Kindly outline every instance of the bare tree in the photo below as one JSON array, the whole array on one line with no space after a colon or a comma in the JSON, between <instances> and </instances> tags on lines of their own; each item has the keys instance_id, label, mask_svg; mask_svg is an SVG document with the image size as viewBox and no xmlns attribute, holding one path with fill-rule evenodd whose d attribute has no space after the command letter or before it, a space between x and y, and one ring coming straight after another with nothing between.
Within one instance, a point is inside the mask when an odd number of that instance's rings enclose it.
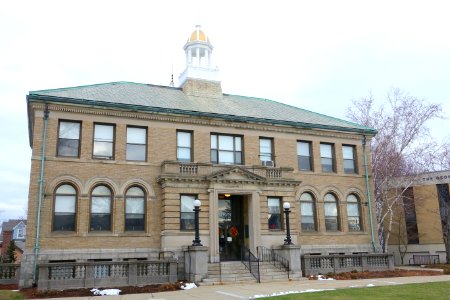
<instances>
[{"instance_id":1,"label":"bare tree","mask_svg":"<svg viewBox=\"0 0 450 300\"><path fill-rule=\"evenodd\" d=\"M391 89L387 94L386 100L379 105L375 105L375 100L372 94L366 97L353 101L353 106L348 109L347 116L354 122L376 129L378 132L371 142L372 155L371 159L376 207L377 225L378 233L383 252L387 251L389 238L394 220L395 207L402 199L404 193L416 179L414 175L422 171L416 163L418 151L427 147L427 141L432 141L426 123L431 119L440 117L442 109L440 105L427 103L423 100L408 95L397 89ZM389 193L389 187L402 188L398 193Z\"/></svg>"}]
</instances>

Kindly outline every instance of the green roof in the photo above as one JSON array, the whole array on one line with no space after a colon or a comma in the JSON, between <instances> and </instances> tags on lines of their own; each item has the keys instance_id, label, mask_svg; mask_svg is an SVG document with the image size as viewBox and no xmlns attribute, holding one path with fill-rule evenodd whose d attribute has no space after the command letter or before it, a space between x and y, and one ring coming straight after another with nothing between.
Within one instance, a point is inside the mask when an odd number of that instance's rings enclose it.
<instances>
[{"instance_id":1,"label":"green roof","mask_svg":"<svg viewBox=\"0 0 450 300\"><path fill-rule=\"evenodd\" d=\"M184 93L181 88L126 82L114 82L110 83L47 90L31 91L28 96L29 101L37 100L51 102L71 103L121 108L152 112L165 112L178 114L214 117L235 121L248 122L255 122L286 125L303 128L314 128L355 132L367 134L376 134L375 130L358 124L313 112L267 99L226 94L223 94L223 98L210 98L189 96Z\"/></svg>"}]
</instances>

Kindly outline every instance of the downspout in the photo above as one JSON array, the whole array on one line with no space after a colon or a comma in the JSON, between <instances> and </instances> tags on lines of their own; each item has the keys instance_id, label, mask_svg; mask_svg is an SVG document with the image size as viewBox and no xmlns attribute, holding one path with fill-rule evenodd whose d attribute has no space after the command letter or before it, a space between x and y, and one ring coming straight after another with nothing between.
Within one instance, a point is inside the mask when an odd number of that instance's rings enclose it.
<instances>
[{"instance_id":1,"label":"downspout","mask_svg":"<svg viewBox=\"0 0 450 300\"><path fill-rule=\"evenodd\" d=\"M46 144L47 134L46 136L48 122L48 118L49 114L48 105L46 104L44 111L44 115L43 119L44 119L43 141L41 155L41 163L39 183L38 205L37 216L36 234L35 245L34 271L33 272L33 286L37 286L37 279L38 267L37 265L39 248L40 228L41 207L42 205L43 186L44 166L46 148Z\"/></svg>"},{"instance_id":2,"label":"downspout","mask_svg":"<svg viewBox=\"0 0 450 300\"><path fill-rule=\"evenodd\" d=\"M371 240L372 248L373 252L376 252L376 249L374 236L373 217L371 201L371 197L369 181L368 168L367 162L366 147L366 137L364 134L362 143L363 149L363 155L365 171L365 181L367 197L369 210L370 230L371 232Z\"/></svg>"}]
</instances>

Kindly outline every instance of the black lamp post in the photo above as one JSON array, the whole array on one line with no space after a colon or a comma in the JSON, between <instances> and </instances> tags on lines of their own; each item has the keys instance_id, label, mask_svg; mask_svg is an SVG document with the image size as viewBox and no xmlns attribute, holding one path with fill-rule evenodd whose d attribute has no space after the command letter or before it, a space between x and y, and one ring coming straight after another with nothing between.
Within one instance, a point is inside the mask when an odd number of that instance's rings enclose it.
<instances>
[{"instance_id":1,"label":"black lamp post","mask_svg":"<svg viewBox=\"0 0 450 300\"><path fill-rule=\"evenodd\" d=\"M285 215L286 227L286 238L284 241L284 245L293 245L292 240L291 242L290 227L289 219L290 207L290 203L288 202L284 202L283 206Z\"/></svg>"},{"instance_id":2,"label":"black lamp post","mask_svg":"<svg viewBox=\"0 0 450 300\"><path fill-rule=\"evenodd\" d=\"M195 222L194 226L195 234L195 238L193 241L192 246L203 246L199 237L199 215L201 203L201 201L197 199L195 200L194 201L194 208L193 210L195 214Z\"/></svg>"}]
</instances>

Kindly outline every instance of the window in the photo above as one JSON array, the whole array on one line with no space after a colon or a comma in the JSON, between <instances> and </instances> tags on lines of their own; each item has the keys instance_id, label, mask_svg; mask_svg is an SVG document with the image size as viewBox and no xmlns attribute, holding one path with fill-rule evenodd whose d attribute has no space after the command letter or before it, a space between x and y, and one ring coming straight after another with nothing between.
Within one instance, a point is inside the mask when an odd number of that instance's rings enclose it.
<instances>
[{"instance_id":1,"label":"window","mask_svg":"<svg viewBox=\"0 0 450 300\"><path fill-rule=\"evenodd\" d=\"M268 225L270 230L281 230L281 198L275 197L268 197Z\"/></svg>"},{"instance_id":2,"label":"window","mask_svg":"<svg viewBox=\"0 0 450 300\"><path fill-rule=\"evenodd\" d=\"M187 162L191 162L192 160L192 132L188 131L177 131L177 159L178 161Z\"/></svg>"},{"instance_id":3,"label":"window","mask_svg":"<svg viewBox=\"0 0 450 300\"><path fill-rule=\"evenodd\" d=\"M57 151L57 156L74 157L79 157L80 147L80 136L81 124L80 122L66 121L60 121L59 124L58 142Z\"/></svg>"},{"instance_id":4,"label":"window","mask_svg":"<svg viewBox=\"0 0 450 300\"><path fill-rule=\"evenodd\" d=\"M95 158L110 159L114 159L114 132L115 130L114 125L94 124L94 136L93 155Z\"/></svg>"},{"instance_id":5,"label":"window","mask_svg":"<svg viewBox=\"0 0 450 300\"><path fill-rule=\"evenodd\" d=\"M301 214L301 227L302 231L314 231L316 230L315 219L315 201L313 197L310 193L303 193L300 198Z\"/></svg>"},{"instance_id":6,"label":"window","mask_svg":"<svg viewBox=\"0 0 450 300\"><path fill-rule=\"evenodd\" d=\"M132 187L126 192L125 217L125 231L143 231L145 228L145 193L141 188L137 187Z\"/></svg>"},{"instance_id":7,"label":"window","mask_svg":"<svg viewBox=\"0 0 450 300\"><path fill-rule=\"evenodd\" d=\"M77 193L74 187L67 184L63 184L56 189L54 199L53 231L75 231L76 219L76 213Z\"/></svg>"},{"instance_id":8,"label":"window","mask_svg":"<svg viewBox=\"0 0 450 300\"><path fill-rule=\"evenodd\" d=\"M17 237L18 239L22 239L24 237L23 228L18 228L17 231Z\"/></svg>"},{"instance_id":9,"label":"window","mask_svg":"<svg viewBox=\"0 0 450 300\"><path fill-rule=\"evenodd\" d=\"M262 165L269 166L274 166L273 149L273 140L269 138L260 138L260 160L262 163Z\"/></svg>"},{"instance_id":10,"label":"window","mask_svg":"<svg viewBox=\"0 0 450 300\"><path fill-rule=\"evenodd\" d=\"M355 195L351 194L347 196L347 205L348 225L349 231L360 231L362 230L361 215L360 201L359 200Z\"/></svg>"},{"instance_id":11,"label":"window","mask_svg":"<svg viewBox=\"0 0 450 300\"><path fill-rule=\"evenodd\" d=\"M355 150L354 152L355 147L350 145L343 145L342 148L343 155L344 173L348 174L352 174L356 173L355 154Z\"/></svg>"},{"instance_id":12,"label":"window","mask_svg":"<svg viewBox=\"0 0 450 300\"><path fill-rule=\"evenodd\" d=\"M111 213L112 195L110 189L104 185L100 185L95 188L92 192L91 202L90 223L90 231L107 231L111 230Z\"/></svg>"},{"instance_id":13,"label":"window","mask_svg":"<svg viewBox=\"0 0 450 300\"><path fill-rule=\"evenodd\" d=\"M181 195L181 202L180 223L180 230L194 230L194 210L193 212L194 206L194 200L196 199L196 195Z\"/></svg>"},{"instance_id":14,"label":"window","mask_svg":"<svg viewBox=\"0 0 450 300\"><path fill-rule=\"evenodd\" d=\"M404 191L402 196L403 200L403 206L405 218L406 233L408 242L408 244L419 244L419 235L418 230L416 213L415 206L414 193L413 188L409 187Z\"/></svg>"},{"instance_id":15,"label":"window","mask_svg":"<svg viewBox=\"0 0 450 300\"><path fill-rule=\"evenodd\" d=\"M304 171L312 171L312 165L311 146L311 142L303 141L298 141L297 144L298 165L298 169Z\"/></svg>"},{"instance_id":16,"label":"window","mask_svg":"<svg viewBox=\"0 0 450 300\"><path fill-rule=\"evenodd\" d=\"M336 197L333 194L330 193L326 194L324 200L325 222L325 226L327 231L335 231L339 230L338 210L337 201Z\"/></svg>"},{"instance_id":17,"label":"window","mask_svg":"<svg viewBox=\"0 0 450 300\"><path fill-rule=\"evenodd\" d=\"M213 134L211 136L211 162L215 163L226 164L243 164L242 145L242 136L223 135Z\"/></svg>"},{"instance_id":18,"label":"window","mask_svg":"<svg viewBox=\"0 0 450 300\"><path fill-rule=\"evenodd\" d=\"M147 139L147 128L131 127L127 127L127 135L126 156L126 160L133 161L146 161Z\"/></svg>"},{"instance_id":19,"label":"window","mask_svg":"<svg viewBox=\"0 0 450 300\"><path fill-rule=\"evenodd\" d=\"M331 144L327 144L321 143L320 146L321 160L322 168L322 172L335 172L334 165L334 152L333 145Z\"/></svg>"}]
</instances>

